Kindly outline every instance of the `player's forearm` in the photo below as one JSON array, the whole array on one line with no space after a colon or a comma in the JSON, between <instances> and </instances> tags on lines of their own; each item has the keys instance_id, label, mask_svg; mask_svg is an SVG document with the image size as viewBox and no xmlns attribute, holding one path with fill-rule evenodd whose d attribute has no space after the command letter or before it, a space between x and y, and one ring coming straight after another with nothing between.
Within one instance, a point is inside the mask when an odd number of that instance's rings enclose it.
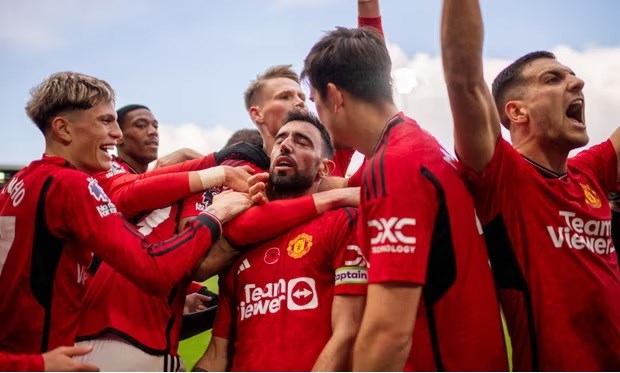
<instances>
[{"instance_id":1,"label":"player's forearm","mask_svg":"<svg viewBox=\"0 0 620 373\"><path fill-rule=\"evenodd\" d=\"M221 237L216 243L215 242L194 270L192 274L192 280L202 282L219 273L231 265L238 256L239 252L233 249L224 237Z\"/></svg>"},{"instance_id":2,"label":"player's forearm","mask_svg":"<svg viewBox=\"0 0 620 373\"><path fill-rule=\"evenodd\" d=\"M108 192L109 196L119 211L128 219L132 218L141 213L147 211L151 211L168 206L171 204L192 194L189 179L189 173L185 172L157 175L149 178L145 178L130 182L122 186L116 186L115 183L122 180L115 181Z\"/></svg>"},{"instance_id":3,"label":"player's forearm","mask_svg":"<svg viewBox=\"0 0 620 373\"><path fill-rule=\"evenodd\" d=\"M445 78L449 85L453 81L459 82L465 80L478 82L483 80L482 58L483 36L483 28L481 12L478 0L444 0L441 27L441 47Z\"/></svg>"},{"instance_id":4,"label":"player's forearm","mask_svg":"<svg viewBox=\"0 0 620 373\"><path fill-rule=\"evenodd\" d=\"M394 334L379 328L367 327L363 325L355 344L353 355L353 371L402 371L405 364L411 348L411 336L403 334Z\"/></svg>"},{"instance_id":5,"label":"player's forearm","mask_svg":"<svg viewBox=\"0 0 620 373\"><path fill-rule=\"evenodd\" d=\"M358 0L358 17L367 18L375 18L380 17L380 11L379 0ZM365 25L357 23L360 28Z\"/></svg>"},{"instance_id":6,"label":"player's forearm","mask_svg":"<svg viewBox=\"0 0 620 373\"><path fill-rule=\"evenodd\" d=\"M334 333L320 354L312 370L313 371L350 371L352 366L352 360L351 360L356 333L348 330L341 330L337 331L334 331Z\"/></svg>"},{"instance_id":7,"label":"player's forearm","mask_svg":"<svg viewBox=\"0 0 620 373\"><path fill-rule=\"evenodd\" d=\"M228 366L228 340L214 336L211 340L203 356L198 361L194 366L206 371L213 371L222 372L227 370Z\"/></svg>"},{"instance_id":8,"label":"player's forearm","mask_svg":"<svg viewBox=\"0 0 620 373\"><path fill-rule=\"evenodd\" d=\"M217 163L214 156L215 152L211 154L194 159L185 161L175 164L168 166L160 167L145 173L139 176L146 177L150 177L158 175L177 172L181 172L196 171L212 167L217 166Z\"/></svg>"},{"instance_id":9,"label":"player's forearm","mask_svg":"<svg viewBox=\"0 0 620 373\"><path fill-rule=\"evenodd\" d=\"M263 241L272 238L289 229L319 215L312 195L309 195L288 200L282 200L272 201L260 206L254 206L224 226L224 235L229 242L236 246L243 246Z\"/></svg>"},{"instance_id":10,"label":"player's forearm","mask_svg":"<svg viewBox=\"0 0 620 373\"><path fill-rule=\"evenodd\" d=\"M321 214L326 211L336 208L347 207L355 207L359 205L359 188L337 188L313 194L313 197L317 212Z\"/></svg>"},{"instance_id":11,"label":"player's forearm","mask_svg":"<svg viewBox=\"0 0 620 373\"><path fill-rule=\"evenodd\" d=\"M112 216L99 220L99 226L91 228L109 233L104 241L100 233L89 234L85 240L84 245L90 249L105 262L147 293L157 296L166 296L169 292L196 264L204 255L211 245L221 235L221 226L215 217L201 214L197 219L191 222L189 228L168 240L154 244L148 244L143 236L138 233L129 223L124 222L124 229L119 229L118 216Z\"/></svg>"}]
</instances>

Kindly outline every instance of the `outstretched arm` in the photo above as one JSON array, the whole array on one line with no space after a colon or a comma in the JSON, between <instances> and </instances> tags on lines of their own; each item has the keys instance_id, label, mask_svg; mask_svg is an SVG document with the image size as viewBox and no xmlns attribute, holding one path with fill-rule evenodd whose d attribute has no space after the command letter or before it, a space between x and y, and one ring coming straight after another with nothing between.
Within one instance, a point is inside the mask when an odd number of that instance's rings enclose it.
<instances>
[{"instance_id":1,"label":"outstretched arm","mask_svg":"<svg viewBox=\"0 0 620 373\"><path fill-rule=\"evenodd\" d=\"M493 98L484 80L482 55L483 39L483 28L481 12L478 0L444 0L441 30L441 44L444 73L450 101L454 124L456 152L463 163L469 168L475 171L482 171L492 159L496 143L500 134L500 121Z\"/></svg>"}]
</instances>

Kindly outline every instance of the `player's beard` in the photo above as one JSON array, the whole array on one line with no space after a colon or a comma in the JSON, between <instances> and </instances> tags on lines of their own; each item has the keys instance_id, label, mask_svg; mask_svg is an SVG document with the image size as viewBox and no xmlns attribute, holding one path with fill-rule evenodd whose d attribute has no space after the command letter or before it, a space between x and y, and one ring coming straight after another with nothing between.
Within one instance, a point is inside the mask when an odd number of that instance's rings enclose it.
<instances>
[{"instance_id":1,"label":"player's beard","mask_svg":"<svg viewBox=\"0 0 620 373\"><path fill-rule=\"evenodd\" d=\"M309 172L306 174L302 174L295 170L291 175L278 175L276 171L271 171L269 177L269 181L266 188L266 193L269 200L276 200L281 199L294 198L305 195L308 189L313 185L316 172Z\"/></svg>"}]
</instances>

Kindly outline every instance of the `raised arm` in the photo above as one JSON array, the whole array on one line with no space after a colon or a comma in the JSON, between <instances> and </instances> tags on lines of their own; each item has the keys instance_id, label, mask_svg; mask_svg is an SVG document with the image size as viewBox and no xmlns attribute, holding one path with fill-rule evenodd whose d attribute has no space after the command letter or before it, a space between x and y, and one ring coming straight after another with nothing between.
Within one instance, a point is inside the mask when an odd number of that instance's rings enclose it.
<instances>
[{"instance_id":1,"label":"raised arm","mask_svg":"<svg viewBox=\"0 0 620 373\"><path fill-rule=\"evenodd\" d=\"M456 152L463 163L469 168L475 171L482 171L492 158L497 140L501 133L499 116L492 96L487 85L484 80L482 55L483 39L483 28L481 12L478 0L444 0L441 30L441 45L444 73L454 122L455 144Z\"/></svg>"},{"instance_id":2,"label":"raised arm","mask_svg":"<svg viewBox=\"0 0 620 373\"><path fill-rule=\"evenodd\" d=\"M618 127L613 133L610 137L610 140L612 143L616 152L617 166L617 181L620 182L620 127Z\"/></svg>"},{"instance_id":3,"label":"raised arm","mask_svg":"<svg viewBox=\"0 0 620 373\"><path fill-rule=\"evenodd\" d=\"M379 0L358 0L358 27L370 27L374 28L378 31L383 35L383 31L380 12Z\"/></svg>"},{"instance_id":4,"label":"raised arm","mask_svg":"<svg viewBox=\"0 0 620 373\"><path fill-rule=\"evenodd\" d=\"M362 317L364 308L365 296L348 295L336 295L333 300L332 307L332 335L319 356L313 368L313 371L350 371L352 366L352 358L353 346Z\"/></svg>"}]
</instances>

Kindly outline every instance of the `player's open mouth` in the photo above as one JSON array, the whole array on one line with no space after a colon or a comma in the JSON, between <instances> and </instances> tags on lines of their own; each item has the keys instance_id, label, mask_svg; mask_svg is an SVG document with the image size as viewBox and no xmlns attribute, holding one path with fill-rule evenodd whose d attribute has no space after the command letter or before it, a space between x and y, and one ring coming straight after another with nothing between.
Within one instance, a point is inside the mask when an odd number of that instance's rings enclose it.
<instances>
[{"instance_id":1,"label":"player's open mouth","mask_svg":"<svg viewBox=\"0 0 620 373\"><path fill-rule=\"evenodd\" d=\"M276 169L278 170L282 170L289 169L295 167L295 161L291 158L287 156L280 156L275 159L275 163L274 164Z\"/></svg>"},{"instance_id":2,"label":"player's open mouth","mask_svg":"<svg viewBox=\"0 0 620 373\"><path fill-rule=\"evenodd\" d=\"M105 153L108 158L109 156L110 160L112 156L112 152L113 152L116 145L117 144L104 144L99 147L99 149Z\"/></svg>"},{"instance_id":3,"label":"player's open mouth","mask_svg":"<svg viewBox=\"0 0 620 373\"><path fill-rule=\"evenodd\" d=\"M585 127L584 114L584 100L582 98L574 100L570 103L566 111L566 116L574 123Z\"/></svg>"}]
</instances>

